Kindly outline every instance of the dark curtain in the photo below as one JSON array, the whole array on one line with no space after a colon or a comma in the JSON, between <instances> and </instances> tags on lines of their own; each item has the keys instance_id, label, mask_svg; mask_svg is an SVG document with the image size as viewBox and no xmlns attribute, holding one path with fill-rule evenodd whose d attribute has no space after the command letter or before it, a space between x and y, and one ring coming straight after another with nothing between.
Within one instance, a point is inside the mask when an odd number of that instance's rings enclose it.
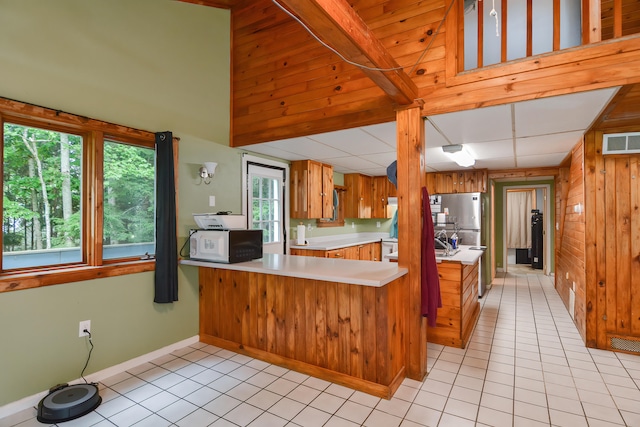
<instances>
[{"instance_id":1,"label":"dark curtain","mask_svg":"<svg viewBox=\"0 0 640 427\"><path fill-rule=\"evenodd\" d=\"M155 292L154 303L170 303L178 300L178 277L177 273L178 261L177 247L176 208L173 143L172 133L167 131L155 133L156 155L156 255L155 278Z\"/></svg>"}]
</instances>

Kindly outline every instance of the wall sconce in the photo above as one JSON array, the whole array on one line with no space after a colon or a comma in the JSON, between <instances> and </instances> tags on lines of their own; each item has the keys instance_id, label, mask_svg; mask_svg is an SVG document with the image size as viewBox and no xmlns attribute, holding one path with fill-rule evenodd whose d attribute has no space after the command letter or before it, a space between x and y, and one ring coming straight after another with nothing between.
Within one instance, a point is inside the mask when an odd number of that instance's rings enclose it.
<instances>
[{"instance_id":1,"label":"wall sconce","mask_svg":"<svg viewBox=\"0 0 640 427\"><path fill-rule=\"evenodd\" d=\"M211 179L214 175L217 164L216 162L204 162L203 166L199 168L199 175L201 179L200 183L199 184L203 182L208 185L211 181Z\"/></svg>"},{"instance_id":2,"label":"wall sconce","mask_svg":"<svg viewBox=\"0 0 640 427\"><path fill-rule=\"evenodd\" d=\"M469 167L475 165L475 160L465 148L460 144L455 145L448 145L442 146L442 151L450 155L450 156L459 166L464 167Z\"/></svg>"}]
</instances>

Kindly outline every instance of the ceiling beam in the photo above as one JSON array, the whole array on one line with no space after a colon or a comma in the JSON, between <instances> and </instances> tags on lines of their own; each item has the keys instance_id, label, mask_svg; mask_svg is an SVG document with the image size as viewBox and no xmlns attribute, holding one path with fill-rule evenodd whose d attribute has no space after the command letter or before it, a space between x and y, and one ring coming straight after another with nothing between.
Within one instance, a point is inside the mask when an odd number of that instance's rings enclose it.
<instances>
[{"instance_id":1,"label":"ceiling beam","mask_svg":"<svg viewBox=\"0 0 640 427\"><path fill-rule=\"evenodd\" d=\"M237 0L178 0L182 2L189 3L206 6L227 9L231 9L237 2Z\"/></svg>"},{"instance_id":2,"label":"ceiling beam","mask_svg":"<svg viewBox=\"0 0 640 427\"><path fill-rule=\"evenodd\" d=\"M391 98L397 105L410 105L418 98L418 90L415 84L375 36L362 19L345 0L276 0L296 16L322 40L350 61L378 69L394 69L390 71L380 71L361 68L363 72Z\"/></svg>"}]
</instances>

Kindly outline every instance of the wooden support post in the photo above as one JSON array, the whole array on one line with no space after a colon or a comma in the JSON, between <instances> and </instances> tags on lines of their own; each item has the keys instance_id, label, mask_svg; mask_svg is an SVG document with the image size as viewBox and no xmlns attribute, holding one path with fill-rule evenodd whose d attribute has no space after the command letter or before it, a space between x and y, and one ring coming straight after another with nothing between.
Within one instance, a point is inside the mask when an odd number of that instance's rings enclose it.
<instances>
[{"instance_id":1,"label":"wooden support post","mask_svg":"<svg viewBox=\"0 0 640 427\"><path fill-rule=\"evenodd\" d=\"M417 104L397 111L396 117L397 135L397 171L398 193L398 222L399 266L409 269L404 297L405 313L405 327L404 336L406 376L412 379L421 381L426 374L427 348L427 340L426 319L421 316L421 249L422 211L421 188L426 185L426 174L424 157L425 143L425 132L421 105Z\"/></svg>"}]
</instances>

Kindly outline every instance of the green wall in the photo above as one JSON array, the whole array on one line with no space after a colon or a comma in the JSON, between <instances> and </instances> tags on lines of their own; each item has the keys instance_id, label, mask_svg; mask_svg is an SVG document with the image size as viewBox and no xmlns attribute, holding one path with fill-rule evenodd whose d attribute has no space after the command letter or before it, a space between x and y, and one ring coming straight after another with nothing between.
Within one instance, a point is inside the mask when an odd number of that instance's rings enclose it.
<instances>
[{"instance_id":1,"label":"green wall","mask_svg":"<svg viewBox=\"0 0 640 427\"><path fill-rule=\"evenodd\" d=\"M179 224L182 241L193 225L192 212L209 212L208 196L216 195L216 210L240 211L240 152L229 147L229 95L230 15L228 11L167 0L119 0L97 1L75 0L2 0L0 19L0 96L150 131L170 130L180 138L179 189ZM179 270L179 301L172 304L153 304L153 273L143 273L4 293L0 296L0 406L43 391L56 384L78 378L88 353L86 340L78 337L78 321L90 319L95 347L86 374L109 367L198 334L198 294L197 269L182 265ZM197 169L204 160L220 163L211 185L197 185Z\"/></svg>"},{"instance_id":2,"label":"green wall","mask_svg":"<svg viewBox=\"0 0 640 427\"><path fill-rule=\"evenodd\" d=\"M550 214L550 229L546 231L550 233L549 238L551 246L550 252L552 256L548 261L551 273L555 271L555 260L553 256L555 249L555 182L552 180L542 180L538 181L496 182L495 185L495 234L495 262L497 268L504 268L503 264L504 244L504 219L503 215L504 203L503 188L541 185L550 185L550 193L548 196L550 199L550 208L551 212L544 212L545 216Z\"/></svg>"}]
</instances>

